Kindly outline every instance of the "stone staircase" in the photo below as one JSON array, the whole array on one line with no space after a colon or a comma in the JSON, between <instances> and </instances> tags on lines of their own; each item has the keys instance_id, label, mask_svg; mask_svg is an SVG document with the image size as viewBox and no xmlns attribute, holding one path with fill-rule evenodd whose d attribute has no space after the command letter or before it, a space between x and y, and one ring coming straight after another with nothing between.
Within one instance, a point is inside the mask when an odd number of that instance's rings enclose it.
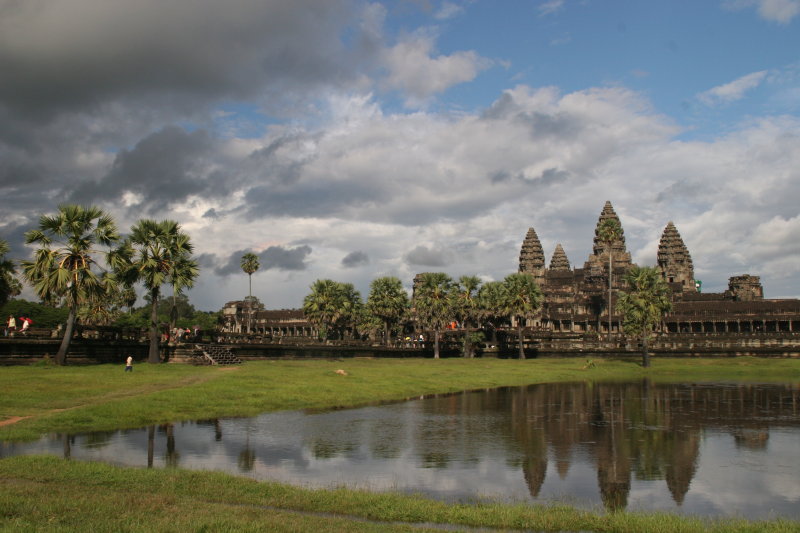
<instances>
[{"instance_id":1,"label":"stone staircase","mask_svg":"<svg viewBox=\"0 0 800 533\"><path fill-rule=\"evenodd\" d=\"M194 359L201 359L205 362L198 364L224 365L241 364L242 360L237 357L231 350L224 346L210 345L204 345L196 344L193 353Z\"/></svg>"}]
</instances>

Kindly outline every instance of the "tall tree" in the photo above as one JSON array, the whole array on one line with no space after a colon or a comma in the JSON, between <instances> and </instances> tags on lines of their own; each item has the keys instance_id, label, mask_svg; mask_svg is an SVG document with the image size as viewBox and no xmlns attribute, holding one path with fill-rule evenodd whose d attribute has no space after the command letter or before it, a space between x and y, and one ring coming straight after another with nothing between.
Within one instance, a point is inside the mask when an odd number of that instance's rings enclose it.
<instances>
[{"instance_id":1,"label":"tall tree","mask_svg":"<svg viewBox=\"0 0 800 533\"><path fill-rule=\"evenodd\" d=\"M24 279L30 283L39 297L48 302L63 301L69 310L63 338L55 357L56 364L65 364L74 329L77 313L80 306L108 290L107 283L113 283L113 278L101 276L100 259L105 258L105 262L113 268L118 265L119 256L109 249L120 239L112 217L99 208L74 205L60 205L56 215L44 215L40 217L38 229L28 231L25 235L26 243L38 245L33 260L22 261Z\"/></svg>"},{"instance_id":2,"label":"tall tree","mask_svg":"<svg viewBox=\"0 0 800 533\"><path fill-rule=\"evenodd\" d=\"M125 286L122 291L121 298L124 306L128 308L128 313L132 315L133 309L135 305L138 297L136 292L134 288L130 286Z\"/></svg>"},{"instance_id":3,"label":"tall tree","mask_svg":"<svg viewBox=\"0 0 800 533\"><path fill-rule=\"evenodd\" d=\"M648 348L649 337L661 322L665 313L671 311L671 290L656 268L634 266L626 274L624 278L629 291L620 295L617 302L618 311L624 316L623 325L625 333L640 339L642 343L642 363L644 367L650 367L650 360Z\"/></svg>"},{"instance_id":4,"label":"tall tree","mask_svg":"<svg viewBox=\"0 0 800 533\"><path fill-rule=\"evenodd\" d=\"M453 294L453 300L455 316L462 325L463 329L463 355L466 359L474 357L475 345L481 341L483 337L482 333L475 330L480 313L480 308L478 296L478 292L482 282L478 276L461 276L458 281Z\"/></svg>"},{"instance_id":5,"label":"tall tree","mask_svg":"<svg viewBox=\"0 0 800 533\"><path fill-rule=\"evenodd\" d=\"M335 325L339 318L340 309L339 300L340 295L339 292L338 283L329 279L317 279L311 286L311 292L304 298L303 305L303 311L305 316L309 321L317 326L323 340L327 341L329 332Z\"/></svg>"},{"instance_id":6,"label":"tall tree","mask_svg":"<svg viewBox=\"0 0 800 533\"><path fill-rule=\"evenodd\" d=\"M4 305L10 298L19 294L21 288L19 283L15 277L16 272L15 263L5 257L8 253L10 249L8 243L4 240L0 239L0 306Z\"/></svg>"},{"instance_id":7,"label":"tall tree","mask_svg":"<svg viewBox=\"0 0 800 533\"><path fill-rule=\"evenodd\" d=\"M522 327L523 322L535 316L541 304L542 294L533 277L527 273L515 273L506 277L503 282L505 287L504 296L504 308L506 315L511 317L516 321L519 350L519 358L524 361L525 355L523 346Z\"/></svg>"},{"instance_id":8,"label":"tall tree","mask_svg":"<svg viewBox=\"0 0 800 533\"><path fill-rule=\"evenodd\" d=\"M252 304L253 300L252 293L252 274L256 272L260 267L258 256L251 252L246 252L241 258L241 262L240 264L242 269L248 276L249 281L248 304L248 319L247 332L251 333L252 313Z\"/></svg>"},{"instance_id":9,"label":"tall tree","mask_svg":"<svg viewBox=\"0 0 800 533\"><path fill-rule=\"evenodd\" d=\"M409 299L400 279L390 276L376 278L372 281L370 287L370 293L367 300L366 307L371 314L383 322L383 337L384 345L389 346L392 326L397 324L407 313L409 309Z\"/></svg>"},{"instance_id":10,"label":"tall tree","mask_svg":"<svg viewBox=\"0 0 800 533\"><path fill-rule=\"evenodd\" d=\"M347 283L339 282L337 285L339 311L336 324L340 332L340 338L344 340L345 332L349 329L355 338L356 333L356 326L359 321L364 306L361 294L357 291L352 283Z\"/></svg>"},{"instance_id":11,"label":"tall tree","mask_svg":"<svg viewBox=\"0 0 800 533\"><path fill-rule=\"evenodd\" d=\"M482 285L478 291L479 317L481 321L489 323L492 327L492 339L496 344L497 340L497 330L500 326L507 318L504 309L506 298L505 293L506 287L502 281L491 281Z\"/></svg>"},{"instance_id":12,"label":"tall tree","mask_svg":"<svg viewBox=\"0 0 800 533\"><path fill-rule=\"evenodd\" d=\"M598 239L607 247L609 263L608 274L608 302L607 306L608 314L608 340L611 341L612 327L612 300L613 254L613 245L622 236L622 229L619 221L615 218L606 218L599 223L598 228Z\"/></svg>"},{"instance_id":13,"label":"tall tree","mask_svg":"<svg viewBox=\"0 0 800 533\"><path fill-rule=\"evenodd\" d=\"M184 261L190 261L193 247L188 236L180 230L180 226L175 221L165 220L160 222L149 219L142 219L135 224L120 250L120 254L128 259L124 274L126 283L141 282L148 292L151 306L150 319L150 345L148 355L148 363L160 363L160 334L158 324L158 308L161 286L166 283L184 286L188 277L193 280L197 273L196 265L192 268L186 266Z\"/></svg>"},{"instance_id":14,"label":"tall tree","mask_svg":"<svg viewBox=\"0 0 800 533\"><path fill-rule=\"evenodd\" d=\"M170 246L171 249L178 251L178 255L173 262L169 274L169 282L173 288L172 301L172 305L170 313L170 330L172 331L176 327L178 316L177 300L183 293L183 288L192 288L196 279L199 274L199 267L196 261L190 257L193 248L188 235L179 231L173 237L173 241Z\"/></svg>"},{"instance_id":15,"label":"tall tree","mask_svg":"<svg viewBox=\"0 0 800 533\"><path fill-rule=\"evenodd\" d=\"M413 303L417 319L422 327L434 330L434 358L438 359L440 355L439 342L440 332L454 317L454 310L452 296L454 285L453 281L447 274L438 272L428 273L421 274L420 282L415 291Z\"/></svg>"}]
</instances>

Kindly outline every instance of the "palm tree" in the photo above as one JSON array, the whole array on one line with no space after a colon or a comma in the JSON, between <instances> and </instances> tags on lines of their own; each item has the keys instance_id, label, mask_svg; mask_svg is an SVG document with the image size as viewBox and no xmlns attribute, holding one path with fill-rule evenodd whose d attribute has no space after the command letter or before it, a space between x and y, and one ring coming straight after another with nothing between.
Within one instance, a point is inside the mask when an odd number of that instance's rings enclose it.
<instances>
[{"instance_id":1,"label":"palm tree","mask_svg":"<svg viewBox=\"0 0 800 533\"><path fill-rule=\"evenodd\" d=\"M249 280L248 307L248 323L247 332L250 333L251 327L252 305L252 274L256 272L259 269L260 265L257 255L251 252L247 252L241 258L241 267L244 272L248 274Z\"/></svg>"},{"instance_id":2,"label":"palm tree","mask_svg":"<svg viewBox=\"0 0 800 533\"><path fill-rule=\"evenodd\" d=\"M193 247L187 234L178 231L170 234L173 236L173 241L170 247L179 252L172 264L169 275L169 283L173 286L172 305L170 315L170 331L173 331L176 325L178 317L177 301L184 288L192 288L195 280L199 274L199 267L196 261L190 257Z\"/></svg>"},{"instance_id":3,"label":"palm tree","mask_svg":"<svg viewBox=\"0 0 800 533\"><path fill-rule=\"evenodd\" d=\"M349 328L355 337L356 327L364 305L361 296L352 283L345 283L339 282L337 287L339 312L336 324L340 332L340 338L344 339L345 331Z\"/></svg>"},{"instance_id":4,"label":"palm tree","mask_svg":"<svg viewBox=\"0 0 800 533\"><path fill-rule=\"evenodd\" d=\"M473 331L477 324L476 324L480 311L479 301L477 296L481 283L481 279L476 276L461 276L458 281L454 294L454 309L457 318L464 328L463 333L463 356L471 359L474 355L475 344L480 343L483 337L482 333Z\"/></svg>"},{"instance_id":5,"label":"palm tree","mask_svg":"<svg viewBox=\"0 0 800 533\"><path fill-rule=\"evenodd\" d=\"M335 325L339 318L340 311L338 302L339 296L338 283L329 279L318 279L311 286L311 292L304 298L303 305L303 311L305 316L309 321L317 326L321 335L322 339L327 341L329 330Z\"/></svg>"},{"instance_id":6,"label":"palm tree","mask_svg":"<svg viewBox=\"0 0 800 533\"><path fill-rule=\"evenodd\" d=\"M159 222L149 219L141 219L131 228L131 232L120 250L120 254L129 261L123 271L126 282L130 283L138 281L143 283L149 294L151 308L150 323L150 345L148 355L148 363L160 363L160 336L158 328L158 303L161 285L168 282L175 286L188 286L197 274L196 265L187 265L186 261L193 263L189 258L193 250L189 237L180 231L180 226L174 221L166 220Z\"/></svg>"},{"instance_id":7,"label":"palm tree","mask_svg":"<svg viewBox=\"0 0 800 533\"><path fill-rule=\"evenodd\" d=\"M626 274L624 279L630 291L620 295L617 302L617 308L624 318L623 324L625 333L640 338L642 343L642 363L644 367L650 367L650 360L648 350L648 340L651 333L660 323L665 313L669 312L672 308L670 287L655 268L634 266Z\"/></svg>"},{"instance_id":8,"label":"palm tree","mask_svg":"<svg viewBox=\"0 0 800 533\"><path fill-rule=\"evenodd\" d=\"M107 326L112 324L119 316L121 307L124 305L122 298L123 291L121 290L120 285L113 274L106 272L99 276L100 289L96 291L85 301L80 306L77 313L77 318L81 324Z\"/></svg>"},{"instance_id":9,"label":"palm tree","mask_svg":"<svg viewBox=\"0 0 800 533\"><path fill-rule=\"evenodd\" d=\"M530 274L521 272L509 275L504 280L505 287L503 308L507 316L513 317L516 321L519 350L519 357L521 361L525 359L522 334L522 324L526 319L533 318L541 305L542 295L540 290L534 279Z\"/></svg>"},{"instance_id":10,"label":"palm tree","mask_svg":"<svg viewBox=\"0 0 800 533\"><path fill-rule=\"evenodd\" d=\"M389 346L392 326L401 320L409 310L409 298L402 286L402 282L397 277L387 276L374 279L371 283L370 290L366 305L368 311L375 317L381 320L383 324L383 333L384 345Z\"/></svg>"},{"instance_id":11,"label":"palm tree","mask_svg":"<svg viewBox=\"0 0 800 533\"><path fill-rule=\"evenodd\" d=\"M136 292L134 288L130 286L126 286L122 291L121 295L121 299L124 306L128 308L129 315L131 314L134 306L137 300L137 296Z\"/></svg>"},{"instance_id":12,"label":"palm tree","mask_svg":"<svg viewBox=\"0 0 800 533\"><path fill-rule=\"evenodd\" d=\"M40 217L38 229L30 230L25 234L26 244L36 244L40 247L34 252L34 259L22 262L24 278L31 284L39 297L45 301L64 301L69 310L63 338L55 358L56 364L65 364L78 310L80 306L103 293L109 280L102 281L98 271L98 258L105 254L107 263L113 267L117 266L119 257L107 250L98 250L94 246L110 247L120 239L113 218L99 208L74 205L61 205L54 216L44 215Z\"/></svg>"},{"instance_id":13,"label":"palm tree","mask_svg":"<svg viewBox=\"0 0 800 533\"><path fill-rule=\"evenodd\" d=\"M21 286L15 277L16 269L13 261L5 258L10 249L8 243L0 238L0 306L4 305L11 296L15 296L20 293Z\"/></svg>"},{"instance_id":14,"label":"palm tree","mask_svg":"<svg viewBox=\"0 0 800 533\"><path fill-rule=\"evenodd\" d=\"M613 265L612 261L613 251L613 244L622 236L622 229L619 221L615 218L606 218L599 223L597 232L599 241L607 246L609 262L608 277L608 303L607 307L608 311L608 340L610 343L612 328L611 316L612 310L612 285Z\"/></svg>"},{"instance_id":15,"label":"palm tree","mask_svg":"<svg viewBox=\"0 0 800 533\"><path fill-rule=\"evenodd\" d=\"M492 327L492 338L493 342L497 343L497 330L507 317L503 309L506 298L505 294L506 288L504 283L500 281L492 281L484 284L480 287L477 297L478 301L478 313L481 320L489 323Z\"/></svg>"},{"instance_id":16,"label":"palm tree","mask_svg":"<svg viewBox=\"0 0 800 533\"><path fill-rule=\"evenodd\" d=\"M439 345L439 332L453 319L454 311L452 296L454 285L453 280L445 273L429 273L421 274L420 282L415 291L413 302L417 318L421 326L434 331L434 358L438 360L440 356Z\"/></svg>"}]
</instances>

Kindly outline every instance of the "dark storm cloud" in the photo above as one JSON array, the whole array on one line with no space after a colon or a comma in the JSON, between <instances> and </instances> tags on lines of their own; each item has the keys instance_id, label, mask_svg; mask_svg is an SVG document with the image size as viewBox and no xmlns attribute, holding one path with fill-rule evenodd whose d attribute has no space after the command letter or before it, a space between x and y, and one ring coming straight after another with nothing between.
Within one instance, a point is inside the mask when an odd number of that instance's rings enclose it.
<instances>
[{"instance_id":1,"label":"dark storm cloud","mask_svg":"<svg viewBox=\"0 0 800 533\"><path fill-rule=\"evenodd\" d=\"M247 216L254 219L271 216L324 217L338 214L350 207L358 207L376 202L384 198L386 192L379 190L379 184L366 184L349 181L343 182L325 182L309 178L290 187L266 185L251 188L245 198L247 205Z\"/></svg>"},{"instance_id":2,"label":"dark storm cloud","mask_svg":"<svg viewBox=\"0 0 800 533\"><path fill-rule=\"evenodd\" d=\"M20 260L30 259L32 250L24 245L25 239L24 234L28 231L36 228L38 224L38 218L31 220L30 224L7 224L0 227L0 239L5 240L9 246L9 253L5 255L5 259L14 261L15 263ZM18 274L22 271L17 263L16 269Z\"/></svg>"},{"instance_id":3,"label":"dark storm cloud","mask_svg":"<svg viewBox=\"0 0 800 533\"><path fill-rule=\"evenodd\" d=\"M159 0L139 0L135 2L109 2L105 0L46 0L34 2L0 2L0 67L4 80L0 87L0 103L41 115L65 110L86 109L119 97L152 98L157 93L193 95L202 99L222 97L236 98L250 95L266 82L276 83L275 93L302 85L339 83L353 75L352 60L339 37L351 22L356 3L349 0L296 0L289 2L278 0L203 0L165 3Z\"/></svg>"},{"instance_id":4,"label":"dark storm cloud","mask_svg":"<svg viewBox=\"0 0 800 533\"><path fill-rule=\"evenodd\" d=\"M140 206L151 212L165 210L171 203L185 200L189 195L204 191L210 179L206 174L203 165L213 148L211 139L205 131L199 130L190 133L176 126L169 126L143 139L132 150L123 150L117 154L110 172L98 182L84 182L74 190L70 198L72 202L103 200L119 200L125 192L139 193L143 197Z\"/></svg>"},{"instance_id":5,"label":"dark storm cloud","mask_svg":"<svg viewBox=\"0 0 800 533\"><path fill-rule=\"evenodd\" d=\"M369 258L367 254L361 251L353 251L345 256L342 260L341 264L346 268L353 268L365 265L369 263Z\"/></svg>"},{"instance_id":6,"label":"dark storm cloud","mask_svg":"<svg viewBox=\"0 0 800 533\"><path fill-rule=\"evenodd\" d=\"M306 260L313 250L309 245L301 245L296 247L272 246L257 254L260 264L259 271L274 269L285 271L299 271L304 270L308 267ZM214 273L220 276L227 276L243 272L241 268L241 259L244 254L253 250L239 250L230 255L223 265L219 266L216 262L212 262L210 258L204 257L202 260L214 264ZM202 254L206 256L211 254Z\"/></svg>"},{"instance_id":7,"label":"dark storm cloud","mask_svg":"<svg viewBox=\"0 0 800 533\"><path fill-rule=\"evenodd\" d=\"M448 266L451 262L450 253L445 250L438 250L419 245L406 254L405 258L406 262L410 265L430 267L443 267Z\"/></svg>"}]
</instances>

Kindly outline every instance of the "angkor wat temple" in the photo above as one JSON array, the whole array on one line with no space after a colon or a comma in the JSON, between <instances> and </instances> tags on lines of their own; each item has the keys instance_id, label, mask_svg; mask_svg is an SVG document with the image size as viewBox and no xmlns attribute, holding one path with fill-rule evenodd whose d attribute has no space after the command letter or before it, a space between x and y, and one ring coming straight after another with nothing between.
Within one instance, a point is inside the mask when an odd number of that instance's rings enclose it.
<instances>
[{"instance_id":1,"label":"angkor wat temple","mask_svg":"<svg viewBox=\"0 0 800 533\"><path fill-rule=\"evenodd\" d=\"M614 313L614 293L625 290L624 275L634 264L626 247L623 227L610 202L606 202L598 219L591 253L581 268L573 268L561 245L557 244L547 267L544 251L536 231L530 227L522 243L518 271L532 274L545 295L539 316L527 324L529 334L565 335L574 339L596 337L621 332L621 316ZM663 319L662 334L715 334L733 336L752 333L785 333L793 337L800 331L800 299L764 299L759 277L746 274L730 277L727 291L720 293L703 293L695 279L691 255L674 224L669 222L662 233L657 254L657 268L672 290L674 309ZM252 309L250 330L268 336L307 337L316 335L316 330L303 316L302 310L266 310L256 300L250 308L245 301L228 302L223 309L225 331L235 333L247 331L248 309ZM599 236L599 229L604 220L614 218L620 226L619 238L609 244L603 243ZM611 257L611 318L609 324L609 253Z\"/></svg>"},{"instance_id":2,"label":"angkor wat temple","mask_svg":"<svg viewBox=\"0 0 800 533\"><path fill-rule=\"evenodd\" d=\"M530 227L523 242L520 254L519 271L532 274L545 294L538 326L551 331L570 332L619 332L621 317L614 313L616 291L625 291L624 275L634 265L625 244L624 229L610 202L606 202L599 217L595 232L592 251L582 268L571 268L569 260L560 244L556 246L548 267L545 266L545 256L536 231ZM800 299L765 300L759 277L746 274L729 278L729 289L722 293L701 293L695 279L692 258L675 225L669 221L662 234L657 253L657 268L672 290L674 310L665 317L664 328L666 332L728 333L800 331ZM598 230L605 219L614 218L621 229L619 238L609 245L602 242ZM612 313L610 326L608 321L609 277L609 253L611 258Z\"/></svg>"}]
</instances>

